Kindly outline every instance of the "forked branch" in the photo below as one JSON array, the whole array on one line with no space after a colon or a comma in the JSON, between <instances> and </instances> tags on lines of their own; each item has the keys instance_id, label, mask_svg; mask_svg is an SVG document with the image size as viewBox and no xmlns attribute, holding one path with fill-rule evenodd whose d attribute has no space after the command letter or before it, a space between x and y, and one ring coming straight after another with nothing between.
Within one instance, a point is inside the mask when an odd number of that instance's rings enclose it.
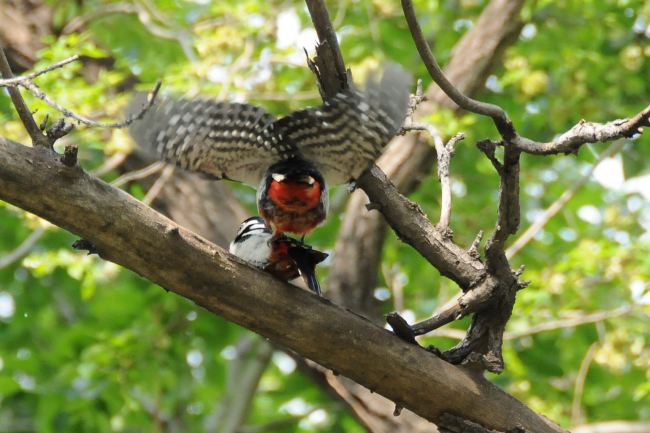
<instances>
[{"instance_id":1,"label":"forked branch","mask_svg":"<svg viewBox=\"0 0 650 433\"><path fill-rule=\"evenodd\" d=\"M21 86L27 89L35 96L64 115L88 126L108 128L123 128L140 119L153 104L161 85L160 79L149 93L146 104L138 112L122 122L108 123L99 123L77 114L58 104L37 86L32 79L55 69L59 68L79 59L79 56L74 56L51 65L45 69L19 77L14 77L3 51L0 46L0 71L4 78L0 80L0 87L8 87L13 102L22 121L34 144L49 148L53 145L55 141L68 133L75 127L71 124L67 124L61 120L56 122L45 134L41 133L47 122L47 117L40 128L36 123L17 87Z\"/></svg>"}]
</instances>

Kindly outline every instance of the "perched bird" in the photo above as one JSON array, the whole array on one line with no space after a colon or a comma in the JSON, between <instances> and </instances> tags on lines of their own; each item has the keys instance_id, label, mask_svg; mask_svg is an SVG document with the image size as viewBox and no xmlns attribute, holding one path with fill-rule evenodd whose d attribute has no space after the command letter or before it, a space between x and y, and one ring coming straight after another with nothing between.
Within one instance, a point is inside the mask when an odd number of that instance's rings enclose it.
<instances>
[{"instance_id":1,"label":"perched bird","mask_svg":"<svg viewBox=\"0 0 650 433\"><path fill-rule=\"evenodd\" d=\"M166 100L149 110L141 121L133 123L129 131L141 148L156 150L158 158L214 178L238 181L257 188L258 211L266 222L281 233L308 234L328 217L328 187L355 180L375 160L403 124L409 100L410 74L396 64L386 67L380 81L371 73L363 92L353 84L318 107L298 110L278 119L261 108L250 104L219 102L201 98L192 100Z\"/></svg>"},{"instance_id":2,"label":"perched bird","mask_svg":"<svg viewBox=\"0 0 650 433\"><path fill-rule=\"evenodd\" d=\"M322 297L321 289L315 271L316 265L327 258L328 254L316 250L300 241L282 234L275 233L266 223L262 217L251 217L242 222L235 238L230 245L229 252L266 271L286 281L302 276L308 288Z\"/></svg>"}]
</instances>

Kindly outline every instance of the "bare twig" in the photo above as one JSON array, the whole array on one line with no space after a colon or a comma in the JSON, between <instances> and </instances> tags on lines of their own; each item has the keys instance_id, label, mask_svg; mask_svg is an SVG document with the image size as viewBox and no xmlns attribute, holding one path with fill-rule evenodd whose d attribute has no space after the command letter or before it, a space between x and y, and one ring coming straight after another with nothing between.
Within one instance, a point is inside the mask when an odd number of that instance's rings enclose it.
<instances>
[{"instance_id":1,"label":"bare twig","mask_svg":"<svg viewBox=\"0 0 650 433\"><path fill-rule=\"evenodd\" d=\"M576 378L572 405L571 418L571 425L577 425L581 419L581 402L587 374L594 355L599 346L599 342L594 342L589 348L582 361Z\"/></svg>"},{"instance_id":2,"label":"bare twig","mask_svg":"<svg viewBox=\"0 0 650 433\"><path fill-rule=\"evenodd\" d=\"M452 201L451 200L451 185L449 175L449 166L450 160L454 153L454 147L457 142L465 137L464 133L460 133L455 136L445 145L437 129L431 124L413 121L413 116L416 109L419 104L427 99L422 90L422 80L418 80L416 94L411 97L405 120L399 132L401 135L407 131L425 131L429 133L433 140L437 154L438 166L438 178L441 183L441 214L439 222L437 226L439 230L448 230L450 222Z\"/></svg>"},{"instance_id":3,"label":"bare twig","mask_svg":"<svg viewBox=\"0 0 650 433\"><path fill-rule=\"evenodd\" d=\"M498 211L496 227L485 246L485 255L488 271L499 280L498 289L493 296L493 305L497 308L475 314L465 339L450 351L444 353L449 360L463 358L463 364L467 361L479 364L493 373L500 373L504 367L502 354L503 336L506 325L512 314L517 292L525 287L528 283L519 281L520 272L513 272L504 252L505 243L510 236L518 231L520 218L519 192L520 150L506 145L502 164L494 156L494 149L491 145L483 149L479 142L477 146L486 153L500 176ZM459 300L461 304L464 297L472 295L472 291L463 295Z\"/></svg>"},{"instance_id":4,"label":"bare twig","mask_svg":"<svg viewBox=\"0 0 650 433\"><path fill-rule=\"evenodd\" d=\"M630 313L633 309L628 304L615 309L599 311L579 317L566 319L562 319L541 323L524 330L518 331L509 331L504 334L504 340L512 340L539 333L559 329L570 328L592 323L597 323L609 319L622 316Z\"/></svg>"},{"instance_id":5,"label":"bare twig","mask_svg":"<svg viewBox=\"0 0 650 433\"><path fill-rule=\"evenodd\" d=\"M508 142L522 151L527 153L539 155L547 155L563 153L577 153L578 149L584 144L588 143L605 142L616 140L623 138L630 138L643 132L642 127L650 127L650 105L630 119L615 120L603 124L599 123L589 122L582 120L557 140L549 143L540 143L515 134Z\"/></svg>"},{"instance_id":6,"label":"bare twig","mask_svg":"<svg viewBox=\"0 0 650 433\"><path fill-rule=\"evenodd\" d=\"M497 121L506 123L506 113L498 106L477 101L468 97L461 92L447 79L434 58L420 26L411 0L402 0L401 3L410 31L419 53L429 73L433 79L448 96L461 108L478 114L482 114L494 118L496 123Z\"/></svg>"},{"instance_id":7,"label":"bare twig","mask_svg":"<svg viewBox=\"0 0 650 433\"><path fill-rule=\"evenodd\" d=\"M144 114L152 105L161 85L161 81L159 80L150 92L148 96L148 101L139 112L122 122L110 123L101 123L95 122L85 117L76 114L55 102L46 94L39 89L34 83L29 80L24 80L17 84L19 84L32 92L34 96L40 99L64 115L87 125L95 127L110 128L122 128L128 126L136 120L140 119Z\"/></svg>"},{"instance_id":8,"label":"bare twig","mask_svg":"<svg viewBox=\"0 0 650 433\"><path fill-rule=\"evenodd\" d=\"M509 266L504 252L505 244L509 236L516 233L519 227L520 219L519 194L519 158L521 153L518 149L506 146L504 150L504 160L502 164L495 156L495 149L498 144L490 140L484 140L477 143L477 148L483 152L492 163L500 177L498 217L495 229L485 246L486 258L490 267L494 270L500 264Z\"/></svg>"},{"instance_id":9,"label":"bare twig","mask_svg":"<svg viewBox=\"0 0 650 433\"><path fill-rule=\"evenodd\" d=\"M413 120L413 116L419 105L423 102L428 100L428 96L423 93L422 80L418 78L416 85L416 93L410 95L410 99L405 118L405 124L410 120L411 124ZM395 135L403 135L408 129L403 125L401 129Z\"/></svg>"},{"instance_id":10,"label":"bare twig","mask_svg":"<svg viewBox=\"0 0 650 433\"><path fill-rule=\"evenodd\" d=\"M504 163L504 168L500 174L501 178L499 190L499 203L496 227L491 236L486 243L485 249L486 259L489 266L492 265L496 266L496 261L504 265L508 263L505 254L505 244L509 237L518 231L520 222L520 209L519 192L520 188L519 177L520 168L519 163L519 159L520 151L508 147L505 151L505 160L514 159L509 163Z\"/></svg>"},{"instance_id":11,"label":"bare twig","mask_svg":"<svg viewBox=\"0 0 650 433\"><path fill-rule=\"evenodd\" d=\"M128 154L122 152L118 152L113 155L103 162L100 166L90 172L98 177L104 176L106 174L120 166L125 160Z\"/></svg>"},{"instance_id":12,"label":"bare twig","mask_svg":"<svg viewBox=\"0 0 650 433\"><path fill-rule=\"evenodd\" d=\"M61 33L65 35L78 32L91 21L104 16L119 13L132 14L138 12L139 8L134 5L126 3L120 3L118 4L108 5L103 7L99 7L88 13L81 16L76 17L66 24Z\"/></svg>"},{"instance_id":13,"label":"bare twig","mask_svg":"<svg viewBox=\"0 0 650 433\"><path fill-rule=\"evenodd\" d=\"M14 87L10 87L9 90L10 96L23 124L31 138L34 145L43 147L50 148L52 144L48 138L42 133L20 93L18 89ZM5 79L11 79L14 77L2 47L0 45L0 72Z\"/></svg>"},{"instance_id":14,"label":"bare twig","mask_svg":"<svg viewBox=\"0 0 650 433\"><path fill-rule=\"evenodd\" d=\"M45 229L43 225L39 225L19 246L12 251L0 258L0 270L10 265L20 258L24 255L28 253L29 251L41 237L45 233Z\"/></svg>"},{"instance_id":15,"label":"bare twig","mask_svg":"<svg viewBox=\"0 0 650 433\"><path fill-rule=\"evenodd\" d=\"M650 431L650 422L644 421L640 421L636 422L632 421L607 421L609 422L604 422L582 425L572 428L572 433L646 433Z\"/></svg>"},{"instance_id":16,"label":"bare twig","mask_svg":"<svg viewBox=\"0 0 650 433\"><path fill-rule=\"evenodd\" d=\"M5 79L0 80L0 86L8 87L13 101L24 124L33 141L46 147L51 147L56 140L70 131L73 127L62 123L56 124L57 127L48 131L47 136L41 132L43 128L39 127L34 120L19 92L15 87L20 85L31 91L34 96L40 99L66 116L74 119L89 126L109 128L122 128L128 126L134 121L140 119L153 103L161 85L160 79L149 93L147 102L140 111L125 121L108 124L98 123L72 112L54 101L30 80L33 78L77 60L80 56L74 56L52 65L40 71L20 77L13 77L4 53L0 47L0 71Z\"/></svg>"},{"instance_id":17,"label":"bare twig","mask_svg":"<svg viewBox=\"0 0 650 433\"><path fill-rule=\"evenodd\" d=\"M478 251L478 249L483 238L484 234L483 230L480 230L472 244L468 250L468 252L472 257L476 259L480 259L480 254Z\"/></svg>"},{"instance_id":18,"label":"bare twig","mask_svg":"<svg viewBox=\"0 0 650 433\"><path fill-rule=\"evenodd\" d=\"M168 165L164 167L164 168L160 176L149 190L145 196L142 200L143 204L149 205L153 202L172 175L175 170L175 165Z\"/></svg>"},{"instance_id":19,"label":"bare twig","mask_svg":"<svg viewBox=\"0 0 650 433\"><path fill-rule=\"evenodd\" d=\"M534 238L537 234L548 222L552 217L556 215L573 196L578 190L588 182L597 166L604 160L622 148L625 142L621 140L612 144L602 153L598 159L582 177L578 181L574 183L542 213L537 218L531 225L506 251L506 255L508 259L513 257L529 242Z\"/></svg>"},{"instance_id":20,"label":"bare twig","mask_svg":"<svg viewBox=\"0 0 650 433\"><path fill-rule=\"evenodd\" d=\"M59 68L79 59L78 54L69 58L53 64L44 69L25 75L17 77L4 79L0 79L0 87L14 86L21 83L24 80L31 80L34 78L58 68Z\"/></svg>"},{"instance_id":21,"label":"bare twig","mask_svg":"<svg viewBox=\"0 0 650 433\"><path fill-rule=\"evenodd\" d=\"M504 333L503 341L509 341L530 336L535 334L554 330L571 328L587 324L599 323L605 320L625 315L634 310L628 305L623 306L612 310L600 311L585 315L581 317L555 320L542 323L520 331L509 331ZM450 328L438 329L426 332L431 336L462 340L465 336L465 331L460 329ZM426 321L415 324L412 328L418 336L423 335L420 331Z\"/></svg>"},{"instance_id":22,"label":"bare twig","mask_svg":"<svg viewBox=\"0 0 650 433\"><path fill-rule=\"evenodd\" d=\"M449 171L450 159L455 155L455 146L457 142L463 140L465 137L465 133L459 132L450 139L447 144L438 149L438 145L436 142L436 146L438 157L438 177L441 183L442 194L441 195L441 215L438 227L439 230L443 230L448 229L450 224L452 203L451 196L451 185Z\"/></svg>"},{"instance_id":23,"label":"bare twig","mask_svg":"<svg viewBox=\"0 0 650 433\"><path fill-rule=\"evenodd\" d=\"M158 161L142 169L130 172L123 175L111 182L112 186L119 187L129 182L147 177L157 172L167 165L166 162Z\"/></svg>"},{"instance_id":24,"label":"bare twig","mask_svg":"<svg viewBox=\"0 0 650 433\"><path fill-rule=\"evenodd\" d=\"M422 335L461 318L465 316L459 303L456 303L455 305L441 313L436 315L431 318L415 324L412 327L415 336Z\"/></svg>"},{"instance_id":25,"label":"bare twig","mask_svg":"<svg viewBox=\"0 0 650 433\"><path fill-rule=\"evenodd\" d=\"M74 129L74 125L70 123L65 122L64 118L60 118L49 128L46 131L46 135L49 141L53 144L58 139L63 137L67 134ZM44 123L40 126L45 126L45 121Z\"/></svg>"},{"instance_id":26,"label":"bare twig","mask_svg":"<svg viewBox=\"0 0 650 433\"><path fill-rule=\"evenodd\" d=\"M641 126L650 126L650 105L631 119L616 120L603 124L582 121L555 141L548 143L542 143L520 136L502 108L495 105L476 101L466 96L455 87L445 76L438 65L430 49L417 20L411 0L402 0L402 5L407 22L419 53L429 73L433 79L447 95L461 108L471 112L488 116L492 118L497 129L507 145L514 147L520 151L538 155L545 155L563 153L576 153L583 144L588 143L612 141L624 137L629 137L642 132Z\"/></svg>"},{"instance_id":27,"label":"bare twig","mask_svg":"<svg viewBox=\"0 0 650 433\"><path fill-rule=\"evenodd\" d=\"M342 87L347 87L347 82L343 81L347 75L345 65L331 20L330 16L327 10L324 0L306 0L307 6L309 10L310 14L321 44L327 43L332 54L337 77L341 82Z\"/></svg>"},{"instance_id":28,"label":"bare twig","mask_svg":"<svg viewBox=\"0 0 650 433\"><path fill-rule=\"evenodd\" d=\"M358 178L358 186L365 191L371 201L380 205L380 211L384 218L402 241L412 246L442 274L454 281L464 290L477 286L489 285L494 283L486 273L485 264L473 262L468 253L440 234L426 217L418 205L401 194L378 167L373 166ZM409 221L408 225L403 223Z\"/></svg>"},{"instance_id":29,"label":"bare twig","mask_svg":"<svg viewBox=\"0 0 650 433\"><path fill-rule=\"evenodd\" d=\"M450 159L445 157L446 152L444 142L436 127L431 124L420 122L413 122L411 117L407 117L402 127L406 131L427 131L432 138L437 152L438 162L438 177L441 184L441 193L442 199L440 224L446 227L449 225L449 221L451 208L451 188L449 180L449 175L448 166L440 162Z\"/></svg>"}]
</instances>

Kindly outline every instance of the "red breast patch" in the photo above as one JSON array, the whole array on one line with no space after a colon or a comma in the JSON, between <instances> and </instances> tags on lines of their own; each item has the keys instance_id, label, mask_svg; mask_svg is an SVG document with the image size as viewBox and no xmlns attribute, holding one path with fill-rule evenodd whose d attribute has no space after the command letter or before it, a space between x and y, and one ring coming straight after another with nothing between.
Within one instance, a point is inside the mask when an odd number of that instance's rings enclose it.
<instances>
[{"instance_id":1,"label":"red breast patch","mask_svg":"<svg viewBox=\"0 0 650 433\"><path fill-rule=\"evenodd\" d=\"M316 181L312 184L300 182L278 182L274 179L271 183L268 194L270 199L281 209L286 212L293 213L303 213L318 206L320 202L321 189L319 182Z\"/></svg>"}]
</instances>

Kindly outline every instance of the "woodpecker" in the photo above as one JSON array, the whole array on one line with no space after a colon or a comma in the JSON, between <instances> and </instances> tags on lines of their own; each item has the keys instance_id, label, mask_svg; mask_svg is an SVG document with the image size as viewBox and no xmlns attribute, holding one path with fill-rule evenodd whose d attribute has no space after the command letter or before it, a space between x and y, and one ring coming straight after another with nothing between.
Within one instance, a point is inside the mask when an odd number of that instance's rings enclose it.
<instances>
[{"instance_id":1,"label":"woodpecker","mask_svg":"<svg viewBox=\"0 0 650 433\"><path fill-rule=\"evenodd\" d=\"M402 125L408 105L411 75L399 66L390 65L385 68L381 80L376 80L376 74L370 74L363 92L353 84L317 107L298 110L278 119L260 107L249 104L211 101L207 99L181 100L168 99L148 111L140 122L134 122L130 129L131 134L140 147L154 150L159 158L213 178L234 180L257 188L257 200L259 213L267 223L281 233L287 232L305 236L327 219L329 187L353 181L375 160Z\"/></svg>"},{"instance_id":2,"label":"woodpecker","mask_svg":"<svg viewBox=\"0 0 650 433\"><path fill-rule=\"evenodd\" d=\"M288 281L301 276L309 289L322 297L322 292L315 271L316 265L327 258L328 254L316 250L300 241L282 234L275 233L262 217L251 217L242 222L235 238L230 245L229 252L266 271L284 280Z\"/></svg>"},{"instance_id":3,"label":"woodpecker","mask_svg":"<svg viewBox=\"0 0 650 433\"><path fill-rule=\"evenodd\" d=\"M307 161L286 160L273 164L267 171L258 190L257 196L258 210L263 219L269 224L273 223L277 231L281 233L286 232L303 235L309 234L314 228L322 223L327 217L329 196L327 184L323 176L314 165Z\"/></svg>"}]
</instances>

